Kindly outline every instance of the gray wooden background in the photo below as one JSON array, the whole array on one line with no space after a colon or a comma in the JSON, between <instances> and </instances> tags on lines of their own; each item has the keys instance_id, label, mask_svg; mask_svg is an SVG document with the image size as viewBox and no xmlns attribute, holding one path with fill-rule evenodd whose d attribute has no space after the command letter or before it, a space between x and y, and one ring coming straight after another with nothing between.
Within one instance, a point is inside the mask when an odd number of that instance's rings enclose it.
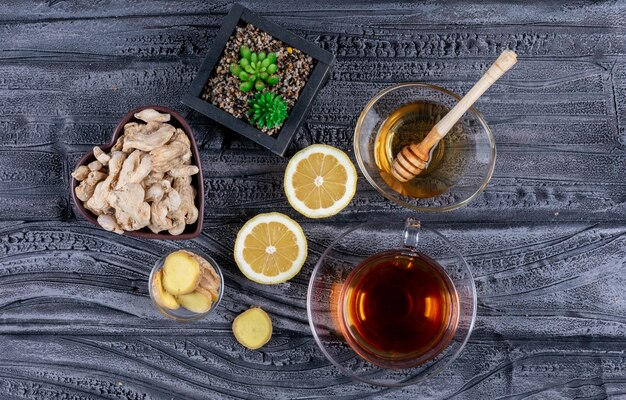
<instances>
[{"instance_id":1,"label":"gray wooden background","mask_svg":"<svg viewBox=\"0 0 626 400\"><path fill-rule=\"evenodd\" d=\"M179 103L230 6L230 1L8 1L0 2L0 399L72 399L95 398L163 399L245 398L300 399L324 398L471 399L515 399L626 398L626 4L622 1L530 2L516 5L494 0L477 5L457 2L261 1L243 3L337 55L337 63L289 153L313 143L328 143L352 153L352 133L358 113L371 95L393 83L414 80L431 82L464 93L504 47L519 53L519 64L481 99L477 106L493 129L499 152L494 178L482 196L463 209L444 214L420 215L450 236L472 265L479 294L478 323L465 352L455 364L428 384L393 391L354 383L337 373L316 347L307 325L305 307L306 288L312 265L332 237L354 222L374 217L402 218L410 213L383 199L361 176L356 197L342 214L324 221L307 220L291 209L283 196L282 177L287 161L231 133ZM107 233L78 218L72 209L67 179L77 159L94 145L107 142L119 117L131 108L152 103L174 107L188 118L201 145L206 192L205 232L197 240L177 243L139 240ZM162 318L150 305L146 280L156 258L179 247L199 248L214 255L224 270L227 286L224 301L213 319L181 325ZM236 231L251 215L272 210L283 212L300 221L310 241L309 259L303 271L287 285L264 286L248 282L235 267L231 252ZM229 332L232 318L252 304L269 310L276 330L270 343L259 351L244 351Z\"/></svg>"}]
</instances>

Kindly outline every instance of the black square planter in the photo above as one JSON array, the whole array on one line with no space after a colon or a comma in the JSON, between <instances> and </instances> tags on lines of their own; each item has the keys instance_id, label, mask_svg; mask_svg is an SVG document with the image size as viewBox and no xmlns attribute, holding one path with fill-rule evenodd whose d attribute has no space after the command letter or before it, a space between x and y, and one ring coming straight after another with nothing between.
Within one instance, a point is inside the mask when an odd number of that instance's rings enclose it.
<instances>
[{"instance_id":1,"label":"black square planter","mask_svg":"<svg viewBox=\"0 0 626 400\"><path fill-rule=\"evenodd\" d=\"M330 67L335 59L334 55L269 21L240 5L236 3L225 18L221 28L209 52L188 91L183 97L182 102L186 105L263 146L277 154L283 156L309 110L316 93L323 85L328 78ZM262 30L289 46L299 50L313 58L315 65L294 106L291 110L280 131L273 135L268 135L246 121L235 117L201 98L202 92L214 69L222 56L225 47L230 37L241 22L250 24Z\"/></svg>"}]
</instances>

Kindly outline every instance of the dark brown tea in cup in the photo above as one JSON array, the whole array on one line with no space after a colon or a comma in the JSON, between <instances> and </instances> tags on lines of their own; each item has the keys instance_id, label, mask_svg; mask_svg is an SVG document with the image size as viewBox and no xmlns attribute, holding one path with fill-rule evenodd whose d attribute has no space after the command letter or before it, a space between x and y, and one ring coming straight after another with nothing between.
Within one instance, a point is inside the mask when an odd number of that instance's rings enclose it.
<instances>
[{"instance_id":1,"label":"dark brown tea in cup","mask_svg":"<svg viewBox=\"0 0 626 400\"><path fill-rule=\"evenodd\" d=\"M405 250L392 250L373 255L365 260L351 272L343 286L340 298L340 323L345 338L354 351L366 360L383 368L407 368L419 365L431 359L445 349L454 335L458 323L459 313L458 297L452 282L440 265L426 255Z\"/></svg>"}]
</instances>

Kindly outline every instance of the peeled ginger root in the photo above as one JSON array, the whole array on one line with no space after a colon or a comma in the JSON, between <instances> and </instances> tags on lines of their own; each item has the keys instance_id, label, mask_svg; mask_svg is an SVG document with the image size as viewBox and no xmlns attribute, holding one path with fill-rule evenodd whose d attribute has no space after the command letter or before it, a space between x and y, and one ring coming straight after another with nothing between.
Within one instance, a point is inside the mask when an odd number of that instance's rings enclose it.
<instances>
[{"instance_id":1,"label":"peeled ginger root","mask_svg":"<svg viewBox=\"0 0 626 400\"><path fill-rule=\"evenodd\" d=\"M175 297L163 289L162 280L162 272L160 269L156 274L152 282L152 289L153 297L156 303L160 306L169 309L173 310L178 309L180 305L175 298Z\"/></svg>"},{"instance_id":2,"label":"peeled ginger root","mask_svg":"<svg viewBox=\"0 0 626 400\"><path fill-rule=\"evenodd\" d=\"M237 341L245 347L252 350L258 349L267 343L270 339L272 335L272 323L268 314L259 307L253 307L237 316L233 322L232 327L233 333Z\"/></svg>"},{"instance_id":3,"label":"peeled ginger root","mask_svg":"<svg viewBox=\"0 0 626 400\"><path fill-rule=\"evenodd\" d=\"M181 295L176 298L180 304L188 310L197 313L203 313L207 312L211 309L212 303L211 296L207 297L207 296L195 290L193 293Z\"/></svg>"},{"instance_id":4,"label":"peeled ginger root","mask_svg":"<svg viewBox=\"0 0 626 400\"><path fill-rule=\"evenodd\" d=\"M177 251L167 256L164 263L163 270L163 287L168 293L174 296L178 296L191 293L195 290L201 277L201 269L199 263L187 253L181 251Z\"/></svg>"}]
</instances>

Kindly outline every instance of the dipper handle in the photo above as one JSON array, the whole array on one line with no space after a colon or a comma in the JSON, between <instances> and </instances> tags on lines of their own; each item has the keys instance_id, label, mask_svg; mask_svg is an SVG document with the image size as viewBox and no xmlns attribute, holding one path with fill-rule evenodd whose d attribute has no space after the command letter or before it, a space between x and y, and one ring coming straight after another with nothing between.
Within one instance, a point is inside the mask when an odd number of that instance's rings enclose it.
<instances>
[{"instance_id":1,"label":"dipper handle","mask_svg":"<svg viewBox=\"0 0 626 400\"><path fill-rule=\"evenodd\" d=\"M470 90L432 129L436 130L440 139L444 137L469 108L473 105L484 92L488 89L506 72L516 63L517 59L516 53L510 50L504 50L501 54L480 79Z\"/></svg>"},{"instance_id":2,"label":"dipper handle","mask_svg":"<svg viewBox=\"0 0 626 400\"><path fill-rule=\"evenodd\" d=\"M516 63L517 59L516 53L510 50L505 50L483 75L480 79L460 101L434 126L425 138L420 143L413 143L404 147L397 155L392 166L392 173L395 178L401 182L405 182L420 174L428 165L431 151L465 113L488 88Z\"/></svg>"}]
</instances>

